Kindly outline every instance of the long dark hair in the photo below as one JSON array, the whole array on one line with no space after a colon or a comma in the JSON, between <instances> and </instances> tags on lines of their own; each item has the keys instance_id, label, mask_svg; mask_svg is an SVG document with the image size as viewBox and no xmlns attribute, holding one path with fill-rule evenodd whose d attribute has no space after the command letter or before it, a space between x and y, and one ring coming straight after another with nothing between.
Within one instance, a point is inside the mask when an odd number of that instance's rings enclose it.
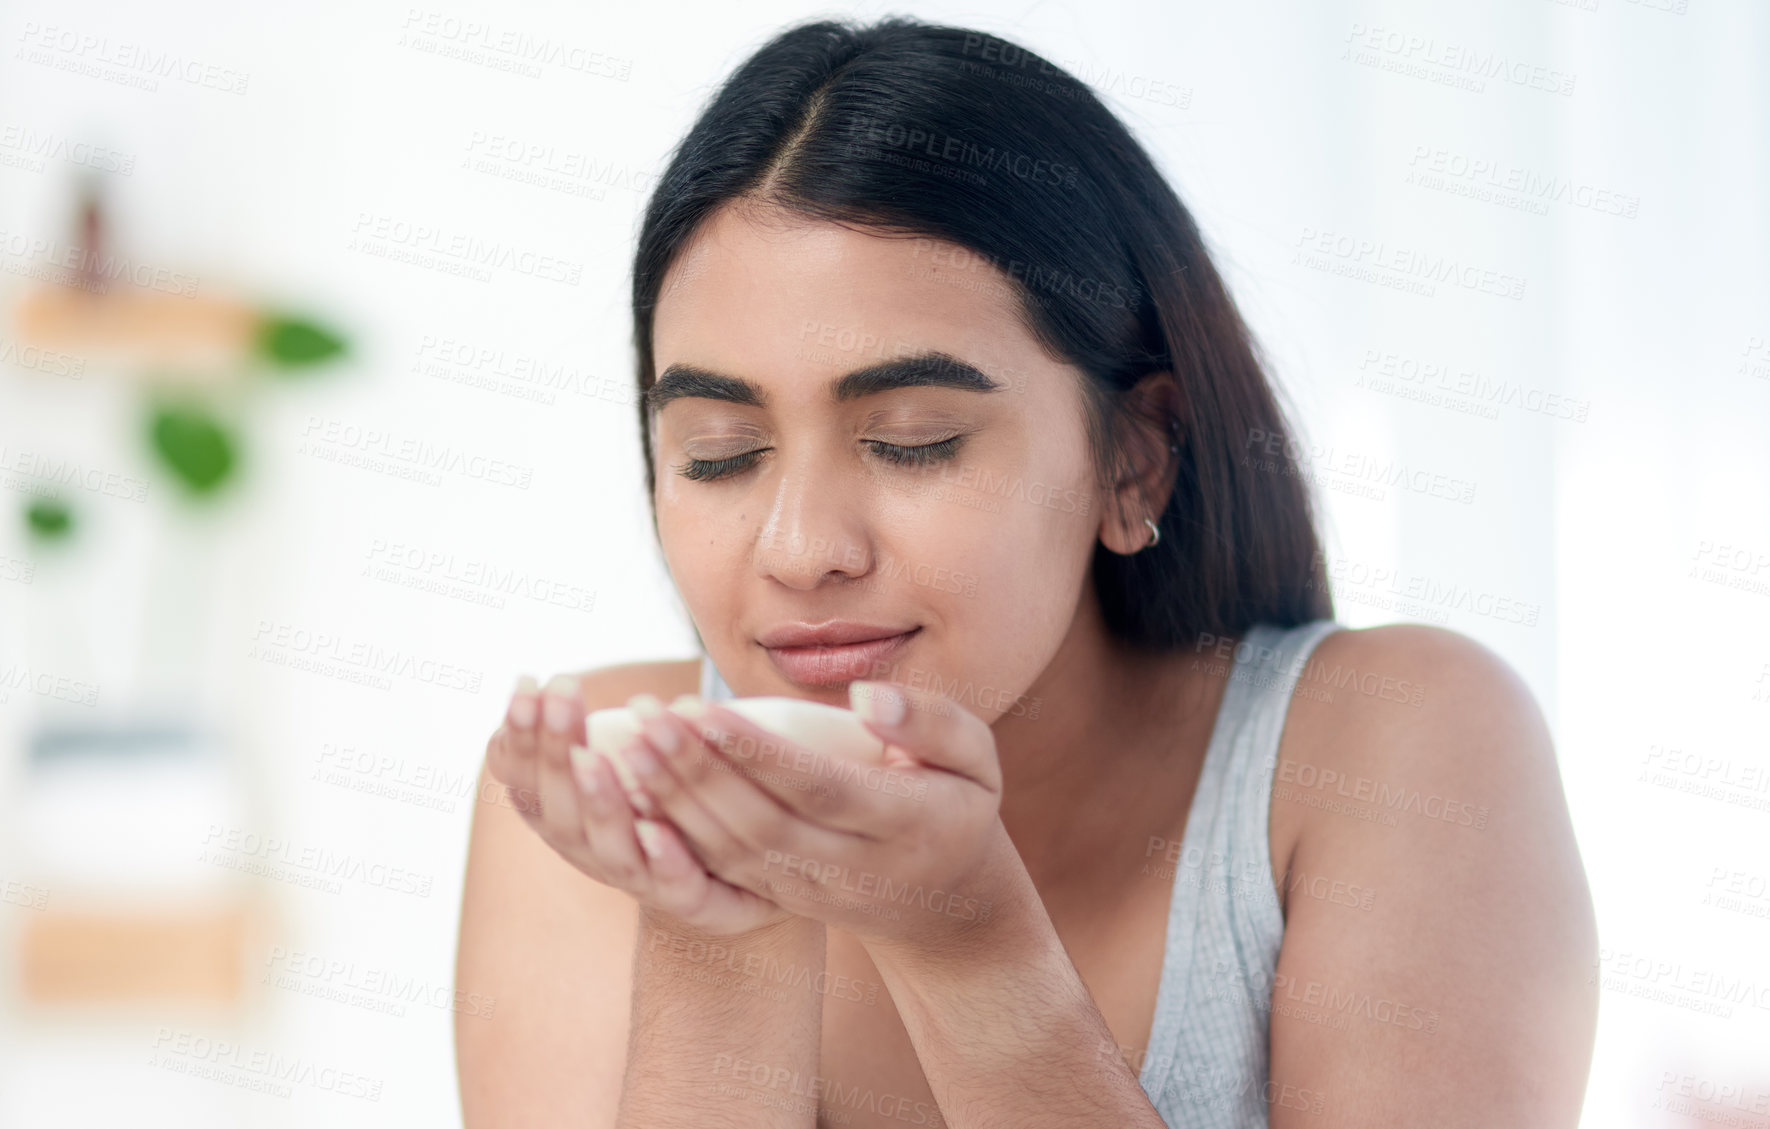
<instances>
[{"instance_id":1,"label":"long dark hair","mask_svg":"<svg viewBox=\"0 0 1770 1129\"><path fill-rule=\"evenodd\" d=\"M1024 323L1048 351L1081 369L1088 439L1099 482L1112 483L1133 456L1127 390L1148 373L1171 369L1183 399L1176 485L1159 520L1160 543L1127 557L1096 543L1091 571L1109 632L1131 646L1162 651L1195 645L1201 635L1236 636L1260 622L1286 627L1333 615L1311 502L1291 434L1245 324L1205 250L1193 219L1140 145L1085 84L1031 51L987 34L891 16L870 25L823 20L792 27L765 44L724 83L675 151L649 202L638 239L632 296L638 367L640 429L655 530L655 477L644 393L656 380L651 319L666 271L705 219L729 201L751 201L854 227L930 237L961 246L1002 270L1014 288Z\"/></svg>"}]
</instances>

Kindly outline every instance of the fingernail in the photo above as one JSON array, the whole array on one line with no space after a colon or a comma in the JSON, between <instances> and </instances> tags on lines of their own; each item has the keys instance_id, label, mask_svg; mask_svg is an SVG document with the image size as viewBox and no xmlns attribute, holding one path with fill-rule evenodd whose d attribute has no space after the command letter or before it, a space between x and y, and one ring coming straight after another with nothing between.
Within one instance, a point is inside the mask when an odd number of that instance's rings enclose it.
<instances>
[{"instance_id":1,"label":"fingernail","mask_svg":"<svg viewBox=\"0 0 1770 1129\"><path fill-rule=\"evenodd\" d=\"M528 729L534 726L538 710L537 695L539 691L537 681L532 675L524 674L518 680L514 690L509 712L510 721L519 728Z\"/></svg>"},{"instance_id":2,"label":"fingernail","mask_svg":"<svg viewBox=\"0 0 1770 1129\"><path fill-rule=\"evenodd\" d=\"M884 725L895 725L903 719L905 710L904 700L900 692L888 684L874 682L852 681L849 686L851 708L863 718Z\"/></svg>"},{"instance_id":3,"label":"fingernail","mask_svg":"<svg viewBox=\"0 0 1770 1129\"><path fill-rule=\"evenodd\" d=\"M670 708L679 715L686 718L697 719L705 715L707 711L706 703L699 695L691 694L678 695L672 702Z\"/></svg>"},{"instance_id":4,"label":"fingernail","mask_svg":"<svg viewBox=\"0 0 1770 1129\"><path fill-rule=\"evenodd\" d=\"M559 674L550 679L543 697L543 713L546 729L556 733L564 733L570 728L572 710L571 698L575 696L577 689L576 681L571 675Z\"/></svg>"},{"instance_id":5,"label":"fingernail","mask_svg":"<svg viewBox=\"0 0 1770 1129\"><path fill-rule=\"evenodd\" d=\"M656 823L647 819L635 820L635 830L642 849L649 860L656 861L661 857L664 847L660 829Z\"/></svg>"},{"instance_id":6,"label":"fingernail","mask_svg":"<svg viewBox=\"0 0 1770 1129\"><path fill-rule=\"evenodd\" d=\"M642 744L635 743L618 750L617 755L627 763L636 777L642 782L655 778L658 774L660 765L656 757Z\"/></svg>"},{"instance_id":7,"label":"fingernail","mask_svg":"<svg viewBox=\"0 0 1770 1129\"><path fill-rule=\"evenodd\" d=\"M595 759L589 748L578 745L571 745L568 750L575 778L583 792L588 796L601 798L601 788L594 771Z\"/></svg>"},{"instance_id":8,"label":"fingernail","mask_svg":"<svg viewBox=\"0 0 1770 1129\"><path fill-rule=\"evenodd\" d=\"M643 814L650 814L652 806L648 795L641 790L628 765L617 756L604 749L594 749L593 754L607 761L632 807Z\"/></svg>"},{"instance_id":9,"label":"fingernail","mask_svg":"<svg viewBox=\"0 0 1770 1129\"><path fill-rule=\"evenodd\" d=\"M636 715L643 719L661 715L663 709L660 699L649 693L640 693L632 696L627 703L629 708L633 710Z\"/></svg>"}]
</instances>

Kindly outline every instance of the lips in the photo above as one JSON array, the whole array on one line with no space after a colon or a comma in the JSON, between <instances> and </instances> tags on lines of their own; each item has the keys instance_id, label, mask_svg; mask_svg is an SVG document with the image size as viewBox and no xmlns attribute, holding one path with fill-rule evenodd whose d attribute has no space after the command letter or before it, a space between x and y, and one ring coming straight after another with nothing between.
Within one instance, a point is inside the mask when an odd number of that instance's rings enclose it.
<instances>
[{"instance_id":1,"label":"lips","mask_svg":"<svg viewBox=\"0 0 1770 1129\"><path fill-rule=\"evenodd\" d=\"M778 671L789 680L803 686L826 686L860 679L888 676L891 659L920 631L920 627L905 628L834 620L821 625L793 624L774 628L758 637Z\"/></svg>"}]
</instances>

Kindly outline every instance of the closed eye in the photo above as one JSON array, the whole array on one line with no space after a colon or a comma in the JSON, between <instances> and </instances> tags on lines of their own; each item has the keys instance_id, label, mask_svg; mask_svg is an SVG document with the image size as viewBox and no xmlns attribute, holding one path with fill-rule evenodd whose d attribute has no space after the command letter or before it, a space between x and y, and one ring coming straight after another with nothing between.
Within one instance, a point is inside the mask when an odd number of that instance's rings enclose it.
<instances>
[{"instance_id":1,"label":"closed eye","mask_svg":"<svg viewBox=\"0 0 1770 1129\"><path fill-rule=\"evenodd\" d=\"M864 441L877 453L891 463L901 466L920 466L951 459L966 437L961 433L930 444L905 446L874 440ZM712 481L734 476L748 469L768 448L762 448L717 460L690 459L675 468L683 477L696 481Z\"/></svg>"}]
</instances>

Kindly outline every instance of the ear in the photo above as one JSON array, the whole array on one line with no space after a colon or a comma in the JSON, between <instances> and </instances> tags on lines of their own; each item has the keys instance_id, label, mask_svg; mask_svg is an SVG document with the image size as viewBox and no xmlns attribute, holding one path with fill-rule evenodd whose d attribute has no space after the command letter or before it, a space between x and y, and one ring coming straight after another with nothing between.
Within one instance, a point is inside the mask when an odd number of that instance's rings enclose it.
<instances>
[{"instance_id":1,"label":"ear","mask_svg":"<svg viewBox=\"0 0 1770 1129\"><path fill-rule=\"evenodd\" d=\"M1158 524L1172 492L1179 465L1179 456L1170 446L1183 447L1186 440L1182 396L1171 372L1165 370L1146 375L1125 395L1125 444L1128 448L1128 461L1115 468L1115 479L1100 522L1099 539L1110 550L1125 555L1139 552L1152 538L1145 517Z\"/></svg>"}]
</instances>

